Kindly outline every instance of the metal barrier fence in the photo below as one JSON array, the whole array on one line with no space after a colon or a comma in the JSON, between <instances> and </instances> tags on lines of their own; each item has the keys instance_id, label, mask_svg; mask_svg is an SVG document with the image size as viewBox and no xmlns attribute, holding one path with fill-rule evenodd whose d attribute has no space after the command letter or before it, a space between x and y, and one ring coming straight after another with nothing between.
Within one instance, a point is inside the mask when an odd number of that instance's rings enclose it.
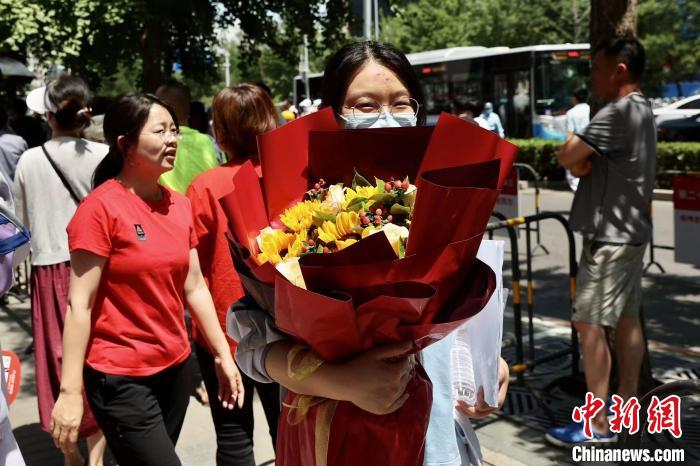
<instances>
[{"instance_id":1,"label":"metal barrier fence","mask_svg":"<svg viewBox=\"0 0 700 466\"><path fill-rule=\"evenodd\" d=\"M507 229L510 238L513 287L513 298L514 326L516 346L516 362L511 366L511 370L521 379L523 373L534 368L538 365L566 356L571 355L571 365L572 377L577 377L579 373L579 362L580 358L577 333L571 325L571 344L569 349L556 352L541 358L536 358L534 342L534 298L535 290L532 276L531 223L543 220L556 220L565 228L569 245L569 275L568 279L569 299L569 306L573 304L576 287L577 264L574 237L567 220L560 214L552 212L543 212L530 216L507 219L501 214L494 212L493 216L500 221L489 223L486 229L489 233L499 229ZM526 233L527 295L528 330L529 342L527 361L524 356L522 329L521 290L520 282L521 278L520 263L518 252L518 241L514 229L524 224Z\"/></svg>"},{"instance_id":2,"label":"metal barrier fence","mask_svg":"<svg viewBox=\"0 0 700 466\"><path fill-rule=\"evenodd\" d=\"M529 172L532 176L535 192L535 215L540 214L541 201L541 197L539 185L540 175L530 164L516 162L512 165L517 169L524 169ZM537 219L535 230L537 234L536 244L533 252L539 248L543 250L545 254L549 254L548 248L541 244L540 223Z\"/></svg>"}]
</instances>

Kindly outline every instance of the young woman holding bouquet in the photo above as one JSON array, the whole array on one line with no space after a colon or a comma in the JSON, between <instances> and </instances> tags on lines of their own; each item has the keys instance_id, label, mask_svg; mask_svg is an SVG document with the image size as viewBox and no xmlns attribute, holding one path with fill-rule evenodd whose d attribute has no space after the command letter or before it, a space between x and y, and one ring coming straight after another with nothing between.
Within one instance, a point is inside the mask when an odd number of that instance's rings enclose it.
<instances>
[{"instance_id":1,"label":"young woman holding bouquet","mask_svg":"<svg viewBox=\"0 0 700 466\"><path fill-rule=\"evenodd\" d=\"M274 105L268 94L256 84L243 83L223 89L214 99L212 111L214 132L218 146L227 154L229 162L221 166L207 171L196 177L186 193L192 204L194 227L202 272L211 292L221 327L225 331L226 313L230 304L245 295L240 280L233 266L225 234L228 230L228 222L218 201L233 189L232 179L242 164L250 160L259 171L256 136L277 127L277 118ZM242 409L227 410L214 403L210 406L217 436L217 453L216 460L218 466L255 466L253 447L253 387L257 390L263 406L274 446L276 442L277 423L280 405L278 384L260 384L242 373L244 394ZM198 326L193 322L192 330L196 353L206 388L211 399L217 394L219 385L214 368L214 356ZM236 342L229 338L230 352L234 355Z\"/></svg>"},{"instance_id":2,"label":"young woman holding bouquet","mask_svg":"<svg viewBox=\"0 0 700 466\"><path fill-rule=\"evenodd\" d=\"M225 408L233 409L235 403L242 404L242 383L225 337L217 321L214 305L200 270L190 204L187 198L158 184L158 177L173 167L179 132L176 118L168 106L153 95L128 95L114 102L105 115L104 130L110 151L95 171L95 190L81 203L68 228L71 263L69 306L63 338L64 347L61 392L52 414L52 436L63 452L74 451L83 408L81 395L84 379L86 396L117 462L124 465L181 465L174 448L184 419L189 397L189 372L186 365L190 349L184 322L184 305L188 306L215 355L215 369L220 389L217 397Z\"/></svg>"},{"instance_id":3,"label":"young woman holding bouquet","mask_svg":"<svg viewBox=\"0 0 700 466\"><path fill-rule=\"evenodd\" d=\"M288 373L288 355L294 346L287 336L275 330L270 319L264 311L250 310L256 306L247 297L233 306L235 319L233 331L239 341L236 357L241 368L253 378L263 381L274 380L296 393L350 402L373 414L389 414L400 408L406 400L405 390L412 370L412 359L405 355L412 348L409 342L375 348L344 364L323 362L317 370L303 380L291 379ZM414 126L425 122L422 91L410 64L404 55L390 46L374 42L365 42L347 45L334 54L327 63L323 81L323 106L332 108L337 116L338 123L348 129ZM465 439L458 439L458 434L464 434L455 428L449 358L455 333L421 352L422 362L433 384L433 402L427 436L424 460L425 465L456 466L466 464L480 464L478 444L472 430ZM494 410L484 404L468 406L462 404L457 407L470 417L484 417ZM499 370L499 403L503 403L507 389L508 371L505 361L501 360ZM464 441L475 447L467 453Z\"/></svg>"}]
</instances>

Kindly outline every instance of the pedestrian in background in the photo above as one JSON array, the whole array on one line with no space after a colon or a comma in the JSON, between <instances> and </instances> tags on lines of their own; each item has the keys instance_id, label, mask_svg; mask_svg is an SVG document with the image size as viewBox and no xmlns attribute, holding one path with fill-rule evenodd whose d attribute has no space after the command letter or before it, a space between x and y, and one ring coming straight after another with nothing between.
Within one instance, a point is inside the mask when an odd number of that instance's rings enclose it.
<instances>
[{"instance_id":1,"label":"pedestrian in background","mask_svg":"<svg viewBox=\"0 0 700 466\"><path fill-rule=\"evenodd\" d=\"M574 106L566 112L566 139L569 140L576 134L581 134L588 124L590 119L590 107L587 102L588 98L588 91L584 88L580 88L573 93L572 100ZM578 186L579 178L572 175L570 170L566 169L566 179L572 191L576 192Z\"/></svg>"},{"instance_id":2,"label":"pedestrian in background","mask_svg":"<svg viewBox=\"0 0 700 466\"><path fill-rule=\"evenodd\" d=\"M173 109L180 123L180 139L177 146L177 155L174 168L163 174L160 180L161 184L184 195L192 180L198 175L208 169L218 166L219 162L216 150L210 137L193 128L188 126L192 99L189 88L177 80L171 80L157 88L156 95Z\"/></svg>"},{"instance_id":3,"label":"pedestrian in background","mask_svg":"<svg viewBox=\"0 0 700 466\"><path fill-rule=\"evenodd\" d=\"M584 239L577 277L572 319L580 338L587 391L607 403L611 366L611 359L605 328L614 329L618 376L617 392L625 401L638 395L638 376L645 351L640 316L642 289L643 256L652 233L651 208L656 166L656 132L651 105L640 91L640 82L645 66L645 51L638 39L617 37L605 41L594 48L591 75L592 93L608 103L595 116L584 130L570 138L562 147L557 156L559 163L581 179L573 201L570 219L572 229L581 233ZM583 424L575 423L550 430L545 437L555 445L568 446L585 442L614 443L618 438L609 428L604 408L592 419L593 439L584 437Z\"/></svg>"},{"instance_id":4,"label":"pedestrian in background","mask_svg":"<svg viewBox=\"0 0 700 466\"><path fill-rule=\"evenodd\" d=\"M194 227L198 242L197 248L203 275L211 292L221 328L226 332L226 315L230 305L242 298L245 294L232 262L225 234L229 231L227 219L218 201L234 189L233 178L242 164L251 161L259 171L260 161L257 155L256 136L277 127L277 117L274 105L268 93L256 84L243 83L223 89L213 100L213 125L218 144L228 156L229 162L219 167L207 171L195 178L186 193L192 204ZM277 423L280 410L279 385L275 383L260 383L241 373L245 392L245 397L242 409L226 410L215 404L209 404L217 435L216 466L255 466L253 447L254 418L253 413L254 387L258 392L267 420L273 447L276 443ZM218 383L214 369L214 356L197 325L193 324L192 331L197 357L210 400L218 391ZM228 338L231 354L235 354L236 342Z\"/></svg>"},{"instance_id":5,"label":"pedestrian in background","mask_svg":"<svg viewBox=\"0 0 700 466\"><path fill-rule=\"evenodd\" d=\"M195 317L213 354L215 370L219 385L218 399L224 408L231 409L239 396L242 404L243 388L226 340L217 320L212 300L200 270L190 204L186 197L158 184L159 177L174 166L178 139L177 116L163 101L152 95L130 95L118 99L105 114L104 131L110 150L95 171L94 190L81 204L67 228L71 255L70 306L66 316L60 395L52 414L52 435L63 452L75 451L82 410L81 394L84 379L87 398L115 458L121 466L180 466L175 448L188 406L190 373L187 362L191 352L184 321L185 303Z\"/></svg>"},{"instance_id":6,"label":"pedestrian in background","mask_svg":"<svg viewBox=\"0 0 700 466\"><path fill-rule=\"evenodd\" d=\"M20 157L28 148L26 141L20 136L11 131L7 124L7 113L4 108L0 106L0 171L12 186L14 178L16 167Z\"/></svg>"},{"instance_id":7,"label":"pedestrian in background","mask_svg":"<svg viewBox=\"0 0 700 466\"><path fill-rule=\"evenodd\" d=\"M41 428L51 433L51 413L61 392L62 348L62 337L69 300L70 255L66 228L79 203L91 190L93 173L108 151L106 145L82 139L81 134L92 121L89 108L90 92L86 84L78 77L63 75L46 86L32 91L27 98L27 104L34 113L45 114L52 131L52 138L41 146L30 149L21 156L16 171L14 193L16 215L31 230L31 300L34 346L36 386ZM90 466L102 466L105 442L85 399L80 397L84 412L78 437L87 439ZM65 452L65 466L83 466L83 460L78 451Z\"/></svg>"},{"instance_id":8,"label":"pedestrian in background","mask_svg":"<svg viewBox=\"0 0 700 466\"><path fill-rule=\"evenodd\" d=\"M484 105L483 111L479 117L484 120L488 126L488 129L498 134L501 138L505 137L504 129L502 125L501 120L498 114L493 111L493 104L490 102L486 102Z\"/></svg>"}]
</instances>

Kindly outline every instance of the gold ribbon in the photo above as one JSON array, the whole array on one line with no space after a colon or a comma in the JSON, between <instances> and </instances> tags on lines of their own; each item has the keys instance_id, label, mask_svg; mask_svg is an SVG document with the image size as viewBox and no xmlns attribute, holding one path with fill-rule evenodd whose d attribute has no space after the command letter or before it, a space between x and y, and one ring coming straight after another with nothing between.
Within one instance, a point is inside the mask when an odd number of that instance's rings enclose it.
<instances>
[{"instance_id":1,"label":"gold ribbon","mask_svg":"<svg viewBox=\"0 0 700 466\"><path fill-rule=\"evenodd\" d=\"M338 401L307 395L292 394L293 397L290 404L284 403L282 404L289 409L286 422L290 425L296 425L302 422L312 407L317 406L315 428L315 466L327 466L331 424L334 416ZM287 364L288 376L295 381L303 381L314 373L325 362L317 354L307 347L297 344L287 353Z\"/></svg>"}]
</instances>

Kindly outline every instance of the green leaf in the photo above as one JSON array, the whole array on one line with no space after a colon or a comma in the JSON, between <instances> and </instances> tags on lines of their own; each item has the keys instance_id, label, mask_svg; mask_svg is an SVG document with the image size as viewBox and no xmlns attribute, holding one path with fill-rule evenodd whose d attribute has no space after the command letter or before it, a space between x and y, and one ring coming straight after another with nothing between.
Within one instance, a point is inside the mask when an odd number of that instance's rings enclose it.
<instances>
[{"instance_id":1,"label":"green leaf","mask_svg":"<svg viewBox=\"0 0 700 466\"><path fill-rule=\"evenodd\" d=\"M356 212L362 209L363 204L367 201L367 199L359 196L354 198L349 202L347 206L347 210L356 211Z\"/></svg>"},{"instance_id":2,"label":"green leaf","mask_svg":"<svg viewBox=\"0 0 700 466\"><path fill-rule=\"evenodd\" d=\"M319 226L325 221L330 221L335 223L336 217L336 216L330 213L326 213L318 211L316 211L313 215L312 217L315 224Z\"/></svg>"},{"instance_id":3,"label":"green leaf","mask_svg":"<svg viewBox=\"0 0 700 466\"><path fill-rule=\"evenodd\" d=\"M385 186L386 182L376 177L375 178L376 187L379 193L386 193Z\"/></svg>"},{"instance_id":4,"label":"green leaf","mask_svg":"<svg viewBox=\"0 0 700 466\"><path fill-rule=\"evenodd\" d=\"M390 211L391 214L397 216L404 216L408 217L411 213L411 209L407 206L403 206L397 203L396 203L391 206Z\"/></svg>"},{"instance_id":5,"label":"green leaf","mask_svg":"<svg viewBox=\"0 0 700 466\"><path fill-rule=\"evenodd\" d=\"M358 173L358 172L355 168L355 173L354 178L352 184L353 189L357 187L358 186L367 187L371 187L372 185L368 180Z\"/></svg>"}]
</instances>

